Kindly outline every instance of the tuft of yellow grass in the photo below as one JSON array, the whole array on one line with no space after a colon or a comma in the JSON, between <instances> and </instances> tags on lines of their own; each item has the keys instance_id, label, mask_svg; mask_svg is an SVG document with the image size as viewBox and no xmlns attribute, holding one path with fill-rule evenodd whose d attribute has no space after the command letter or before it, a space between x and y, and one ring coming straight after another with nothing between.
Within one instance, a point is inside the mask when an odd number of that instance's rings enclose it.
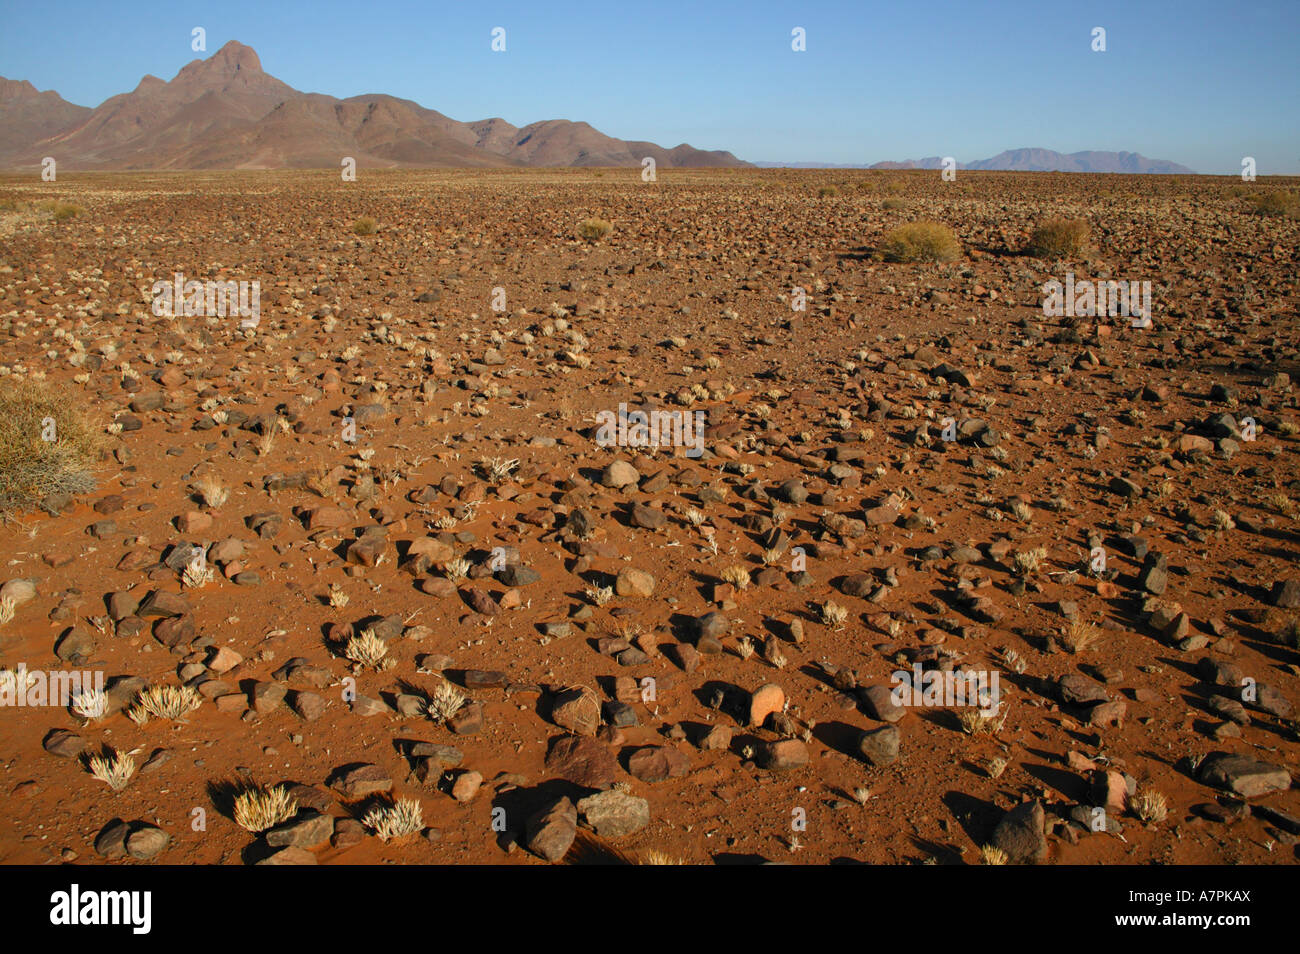
<instances>
[{"instance_id":1,"label":"tuft of yellow grass","mask_svg":"<svg viewBox=\"0 0 1300 954\"><path fill-rule=\"evenodd\" d=\"M732 565L723 570L721 574L721 579L725 582L732 585L738 590L745 590L750 584L751 580L751 576L747 568L740 565Z\"/></svg>"},{"instance_id":2,"label":"tuft of yellow grass","mask_svg":"<svg viewBox=\"0 0 1300 954\"><path fill-rule=\"evenodd\" d=\"M93 777L108 784L113 791L120 791L127 786L134 774L136 766L132 756L118 752L112 748L106 747L100 755L90 756L86 762L87 769Z\"/></svg>"},{"instance_id":3,"label":"tuft of yellow grass","mask_svg":"<svg viewBox=\"0 0 1300 954\"><path fill-rule=\"evenodd\" d=\"M467 701L467 696L463 693L453 684L444 680L431 694L426 707L426 713L433 722L441 723L451 718Z\"/></svg>"},{"instance_id":4,"label":"tuft of yellow grass","mask_svg":"<svg viewBox=\"0 0 1300 954\"><path fill-rule=\"evenodd\" d=\"M1147 789L1141 791L1130 802L1130 806L1141 821L1146 823L1157 824L1165 820L1168 813L1168 802L1166 797L1158 791Z\"/></svg>"},{"instance_id":5,"label":"tuft of yellow grass","mask_svg":"<svg viewBox=\"0 0 1300 954\"><path fill-rule=\"evenodd\" d=\"M69 220L80 214L81 208L75 204L60 200L47 200L37 203L37 209L50 213L55 221L62 222Z\"/></svg>"},{"instance_id":6,"label":"tuft of yellow grass","mask_svg":"<svg viewBox=\"0 0 1300 954\"><path fill-rule=\"evenodd\" d=\"M229 490L216 476L208 474L201 477L192 484L192 491L205 506L212 510L216 510L223 506L229 497Z\"/></svg>"},{"instance_id":7,"label":"tuft of yellow grass","mask_svg":"<svg viewBox=\"0 0 1300 954\"><path fill-rule=\"evenodd\" d=\"M420 831L424 827L421 805L416 799L400 798L396 802L383 804L371 809L362 819L362 823L385 842L403 838Z\"/></svg>"},{"instance_id":8,"label":"tuft of yellow grass","mask_svg":"<svg viewBox=\"0 0 1300 954\"><path fill-rule=\"evenodd\" d=\"M1004 851L992 845L986 844L981 847L980 856L982 865L991 865L995 866L1006 865L1009 859Z\"/></svg>"},{"instance_id":9,"label":"tuft of yellow grass","mask_svg":"<svg viewBox=\"0 0 1300 954\"><path fill-rule=\"evenodd\" d=\"M1267 217L1293 215L1297 212L1297 200L1295 195L1286 191L1269 191L1252 195L1249 199L1253 213Z\"/></svg>"},{"instance_id":10,"label":"tuft of yellow grass","mask_svg":"<svg viewBox=\"0 0 1300 954\"><path fill-rule=\"evenodd\" d=\"M101 435L70 391L54 389L43 383L29 380L0 382L0 514L29 508L51 494L60 493L76 494L91 491L95 485L94 469L102 448Z\"/></svg>"},{"instance_id":11,"label":"tuft of yellow grass","mask_svg":"<svg viewBox=\"0 0 1300 954\"><path fill-rule=\"evenodd\" d=\"M686 860L658 849L648 849L637 856L637 865L687 865Z\"/></svg>"},{"instance_id":12,"label":"tuft of yellow grass","mask_svg":"<svg viewBox=\"0 0 1300 954\"><path fill-rule=\"evenodd\" d=\"M1046 259L1060 259L1076 256L1085 248L1090 232L1090 228L1086 220L1054 217L1043 221L1032 233L1026 249L1033 256Z\"/></svg>"},{"instance_id":13,"label":"tuft of yellow grass","mask_svg":"<svg viewBox=\"0 0 1300 954\"><path fill-rule=\"evenodd\" d=\"M259 834L293 817L297 811L297 803L284 785L270 787L250 784L236 795L234 801L234 817L237 824L251 832Z\"/></svg>"},{"instance_id":14,"label":"tuft of yellow grass","mask_svg":"<svg viewBox=\"0 0 1300 954\"><path fill-rule=\"evenodd\" d=\"M364 667L379 669L385 664L389 646L370 628L366 628L359 635L351 637L346 646L344 652L348 659Z\"/></svg>"},{"instance_id":15,"label":"tuft of yellow grass","mask_svg":"<svg viewBox=\"0 0 1300 954\"><path fill-rule=\"evenodd\" d=\"M1077 619L1071 623L1062 637L1062 644L1066 650L1072 654L1080 654L1090 647L1099 638L1099 632L1096 627L1089 623Z\"/></svg>"},{"instance_id":16,"label":"tuft of yellow grass","mask_svg":"<svg viewBox=\"0 0 1300 954\"><path fill-rule=\"evenodd\" d=\"M130 718L139 725L145 724L151 716L174 721L180 721L191 712L199 708L202 702L202 697L196 690L189 686L154 685L146 688L138 693L135 705L127 713Z\"/></svg>"},{"instance_id":17,"label":"tuft of yellow grass","mask_svg":"<svg viewBox=\"0 0 1300 954\"><path fill-rule=\"evenodd\" d=\"M906 263L917 262L951 262L960 257L961 247L952 230L943 224L931 221L919 221L900 226L887 234L881 242L880 253L885 261Z\"/></svg>"},{"instance_id":18,"label":"tuft of yellow grass","mask_svg":"<svg viewBox=\"0 0 1300 954\"><path fill-rule=\"evenodd\" d=\"M581 221L578 226L579 237L588 242L596 242L611 234L613 227L611 223L599 218L589 218Z\"/></svg>"}]
</instances>

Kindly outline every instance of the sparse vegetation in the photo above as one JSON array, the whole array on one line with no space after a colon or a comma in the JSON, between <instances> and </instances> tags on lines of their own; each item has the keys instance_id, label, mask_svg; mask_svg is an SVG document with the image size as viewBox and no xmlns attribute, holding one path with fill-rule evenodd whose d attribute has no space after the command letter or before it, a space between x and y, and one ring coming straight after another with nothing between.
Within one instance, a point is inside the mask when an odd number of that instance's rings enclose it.
<instances>
[{"instance_id":1,"label":"sparse vegetation","mask_svg":"<svg viewBox=\"0 0 1300 954\"><path fill-rule=\"evenodd\" d=\"M1097 628L1089 623L1079 620L1070 623L1062 637L1062 644L1066 650L1072 654L1080 654L1094 644L1099 635Z\"/></svg>"},{"instance_id":2,"label":"sparse vegetation","mask_svg":"<svg viewBox=\"0 0 1300 954\"><path fill-rule=\"evenodd\" d=\"M888 233L881 242L880 254L886 261L903 263L926 262L947 262L956 260L961 254L960 245L952 231L946 226L936 222L918 221L901 226Z\"/></svg>"},{"instance_id":3,"label":"sparse vegetation","mask_svg":"<svg viewBox=\"0 0 1300 954\"><path fill-rule=\"evenodd\" d=\"M1063 259L1078 255L1083 249L1089 237L1090 229L1086 220L1054 217L1044 221L1032 232L1026 250L1030 255L1045 259Z\"/></svg>"},{"instance_id":4,"label":"sparse vegetation","mask_svg":"<svg viewBox=\"0 0 1300 954\"><path fill-rule=\"evenodd\" d=\"M613 227L611 223L599 218L590 218L582 220L579 224L578 229L579 237L588 242L597 242L611 234Z\"/></svg>"},{"instance_id":5,"label":"sparse vegetation","mask_svg":"<svg viewBox=\"0 0 1300 954\"><path fill-rule=\"evenodd\" d=\"M1271 190L1251 195L1249 200L1251 209L1255 214L1268 217L1292 216L1297 213L1297 198L1292 192L1277 190Z\"/></svg>"},{"instance_id":6,"label":"sparse vegetation","mask_svg":"<svg viewBox=\"0 0 1300 954\"><path fill-rule=\"evenodd\" d=\"M135 772L136 766L134 758L129 755L121 753L106 746L101 754L89 756L86 761L87 769L93 777L106 783L113 791L120 791L128 785Z\"/></svg>"},{"instance_id":7,"label":"sparse vegetation","mask_svg":"<svg viewBox=\"0 0 1300 954\"><path fill-rule=\"evenodd\" d=\"M192 489L199 500L209 509L216 510L223 506L229 497L229 490L219 479L212 475L205 475L194 482Z\"/></svg>"},{"instance_id":8,"label":"sparse vegetation","mask_svg":"<svg viewBox=\"0 0 1300 954\"><path fill-rule=\"evenodd\" d=\"M362 823L384 842L397 840L418 832L423 828L422 808L418 800L407 798L398 798L396 802L383 804L372 809L362 818Z\"/></svg>"},{"instance_id":9,"label":"sparse vegetation","mask_svg":"<svg viewBox=\"0 0 1300 954\"><path fill-rule=\"evenodd\" d=\"M1008 861L1008 857L1004 851L990 844L986 844L981 847L980 855L982 864L996 866L1006 865Z\"/></svg>"},{"instance_id":10,"label":"sparse vegetation","mask_svg":"<svg viewBox=\"0 0 1300 954\"><path fill-rule=\"evenodd\" d=\"M103 690L91 688L77 693L71 701L71 709L73 713L88 723L97 721L103 718L106 713L108 704L107 695Z\"/></svg>"},{"instance_id":11,"label":"sparse vegetation","mask_svg":"<svg viewBox=\"0 0 1300 954\"><path fill-rule=\"evenodd\" d=\"M431 694L426 706L426 713L430 719L436 723L442 723L451 718L467 702L467 696L449 681L443 680Z\"/></svg>"},{"instance_id":12,"label":"sparse vegetation","mask_svg":"<svg viewBox=\"0 0 1300 954\"><path fill-rule=\"evenodd\" d=\"M828 601L820 607L820 614L823 624L837 631L843 629L848 617L848 609L832 601Z\"/></svg>"},{"instance_id":13,"label":"sparse vegetation","mask_svg":"<svg viewBox=\"0 0 1300 954\"><path fill-rule=\"evenodd\" d=\"M360 217L353 223L352 230L355 234L365 236L376 234L379 225L375 219L368 217Z\"/></svg>"},{"instance_id":14,"label":"sparse vegetation","mask_svg":"<svg viewBox=\"0 0 1300 954\"><path fill-rule=\"evenodd\" d=\"M141 725L145 724L151 716L174 721L182 721L189 713L201 707L202 698L196 690L189 686L154 685L146 688L138 693L134 706L127 713L132 720Z\"/></svg>"},{"instance_id":15,"label":"sparse vegetation","mask_svg":"<svg viewBox=\"0 0 1300 954\"><path fill-rule=\"evenodd\" d=\"M1136 797L1131 801L1131 807L1139 819L1146 823L1157 824L1165 820L1168 813L1168 803L1166 798L1162 793L1149 789L1143 789L1137 793Z\"/></svg>"},{"instance_id":16,"label":"sparse vegetation","mask_svg":"<svg viewBox=\"0 0 1300 954\"><path fill-rule=\"evenodd\" d=\"M609 586L593 587L588 586L585 590L585 595L592 604L598 606L602 606L609 602L614 596L614 592L613 588Z\"/></svg>"},{"instance_id":17,"label":"sparse vegetation","mask_svg":"<svg viewBox=\"0 0 1300 954\"><path fill-rule=\"evenodd\" d=\"M247 785L234 798L234 816L236 823L248 831L259 834L293 817L297 811L297 803L286 786L280 785L270 787L258 785Z\"/></svg>"},{"instance_id":18,"label":"sparse vegetation","mask_svg":"<svg viewBox=\"0 0 1300 954\"><path fill-rule=\"evenodd\" d=\"M345 656L361 667L376 669L386 668L391 661L387 658L388 646L371 628L366 628L358 635L351 637L345 648Z\"/></svg>"},{"instance_id":19,"label":"sparse vegetation","mask_svg":"<svg viewBox=\"0 0 1300 954\"><path fill-rule=\"evenodd\" d=\"M1038 547L1030 549L1018 551L1013 555L1013 564L1016 573L1023 578L1028 578L1037 574L1047 555L1046 547Z\"/></svg>"},{"instance_id":20,"label":"sparse vegetation","mask_svg":"<svg viewBox=\"0 0 1300 954\"><path fill-rule=\"evenodd\" d=\"M68 390L57 390L34 380L0 382L0 516L30 508L50 495L86 493L95 487L94 471L101 450L101 440L77 399Z\"/></svg>"},{"instance_id":21,"label":"sparse vegetation","mask_svg":"<svg viewBox=\"0 0 1300 954\"><path fill-rule=\"evenodd\" d=\"M751 576L747 568L739 565L733 565L724 569L721 574L721 579L725 582L732 585L738 590L745 590L750 584Z\"/></svg>"}]
</instances>

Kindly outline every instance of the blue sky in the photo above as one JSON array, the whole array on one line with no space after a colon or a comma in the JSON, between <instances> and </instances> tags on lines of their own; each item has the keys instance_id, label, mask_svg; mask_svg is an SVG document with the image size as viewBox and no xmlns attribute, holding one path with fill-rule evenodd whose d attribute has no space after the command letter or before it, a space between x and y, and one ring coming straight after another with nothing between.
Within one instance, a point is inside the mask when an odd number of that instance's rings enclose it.
<instances>
[{"instance_id":1,"label":"blue sky","mask_svg":"<svg viewBox=\"0 0 1300 954\"><path fill-rule=\"evenodd\" d=\"M145 72L169 79L190 59L211 54L234 38L258 50L264 69L297 89L342 97L383 91L465 120L501 116L518 126L542 119L581 119L616 137L730 150L744 159L852 163L952 154L962 163L1019 147L1137 151L1151 158L1173 159L1203 173L1239 173L1242 156L1252 155L1261 174L1300 174L1300 0L837 0L837 2L0 2L0 75L53 89L75 104L98 106L108 96L133 89ZM190 50L190 29L207 29L207 54ZM506 28L506 52L490 51L492 27ZM1091 51L1091 29L1106 28L1107 52ZM791 29L803 27L806 52L791 51Z\"/></svg>"}]
</instances>

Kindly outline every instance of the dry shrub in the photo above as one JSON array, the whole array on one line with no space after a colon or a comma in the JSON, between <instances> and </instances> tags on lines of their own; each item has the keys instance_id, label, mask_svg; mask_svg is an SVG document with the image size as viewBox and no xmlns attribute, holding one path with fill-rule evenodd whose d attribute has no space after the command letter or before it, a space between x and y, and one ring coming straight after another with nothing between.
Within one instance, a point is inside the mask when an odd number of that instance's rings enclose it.
<instances>
[{"instance_id":1,"label":"dry shrub","mask_svg":"<svg viewBox=\"0 0 1300 954\"><path fill-rule=\"evenodd\" d=\"M83 412L79 401L69 391L52 389L39 382L25 380L0 383L0 514L29 508L51 494L60 493L76 494L90 491L95 487L94 466L100 455L101 438Z\"/></svg>"},{"instance_id":2,"label":"dry shrub","mask_svg":"<svg viewBox=\"0 0 1300 954\"><path fill-rule=\"evenodd\" d=\"M1249 200L1254 214L1265 216L1278 216L1295 215L1297 208L1296 196L1290 192L1280 191L1270 191L1252 195Z\"/></svg>"},{"instance_id":3,"label":"dry shrub","mask_svg":"<svg viewBox=\"0 0 1300 954\"><path fill-rule=\"evenodd\" d=\"M613 229L612 223L598 218L589 218L580 222L578 228L579 236L584 240L590 242L598 241L609 235Z\"/></svg>"},{"instance_id":4,"label":"dry shrub","mask_svg":"<svg viewBox=\"0 0 1300 954\"><path fill-rule=\"evenodd\" d=\"M1059 259L1078 255L1085 245L1090 231L1088 223L1082 219L1070 219L1055 217L1045 221L1032 233L1027 248L1029 254L1041 258Z\"/></svg>"},{"instance_id":5,"label":"dry shrub","mask_svg":"<svg viewBox=\"0 0 1300 954\"><path fill-rule=\"evenodd\" d=\"M371 235L375 234L378 228L378 224L375 219L368 217L363 217L356 220L353 225L352 230L356 235Z\"/></svg>"},{"instance_id":6,"label":"dry shrub","mask_svg":"<svg viewBox=\"0 0 1300 954\"><path fill-rule=\"evenodd\" d=\"M955 236L948 227L936 222L918 221L901 226L888 233L882 241L880 251L885 261L902 262L946 262L956 260L960 254L960 246Z\"/></svg>"}]
</instances>

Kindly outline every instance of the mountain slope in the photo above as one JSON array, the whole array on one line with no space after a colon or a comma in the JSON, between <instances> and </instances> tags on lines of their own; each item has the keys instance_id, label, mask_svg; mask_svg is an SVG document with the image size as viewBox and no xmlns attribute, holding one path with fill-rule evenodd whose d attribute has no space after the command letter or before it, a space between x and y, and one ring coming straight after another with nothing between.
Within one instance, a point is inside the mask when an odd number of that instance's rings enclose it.
<instances>
[{"instance_id":1,"label":"mountain slope","mask_svg":"<svg viewBox=\"0 0 1300 954\"><path fill-rule=\"evenodd\" d=\"M640 165L644 156L653 156L659 166L747 166L728 152L697 150L685 144L669 149L645 142L627 142L609 137L583 122L549 120L518 128L498 118L464 124L411 101L379 93L343 99L298 91L265 72L255 50L232 40L206 60L191 61L169 83L147 74L133 91L112 97L93 110L67 103L54 92L39 93L26 82L0 80L0 166L34 166L45 154L57 157L61 169L337 168L345 155L362 165L470 167Z\"/></svg>"},{"instance_id":2,"label":"mountain slope","mask_svg":"<svg viewBox=\"0 0 1300 954\"><path fill-rule=\"evenodd\" d=\"M83 121L92 113L91 109L66 102L54 91L39 92L28 81L17 81L0 78L0 154L6 149L6 144L35 143Z\"/></svg>"}]
</instances>

